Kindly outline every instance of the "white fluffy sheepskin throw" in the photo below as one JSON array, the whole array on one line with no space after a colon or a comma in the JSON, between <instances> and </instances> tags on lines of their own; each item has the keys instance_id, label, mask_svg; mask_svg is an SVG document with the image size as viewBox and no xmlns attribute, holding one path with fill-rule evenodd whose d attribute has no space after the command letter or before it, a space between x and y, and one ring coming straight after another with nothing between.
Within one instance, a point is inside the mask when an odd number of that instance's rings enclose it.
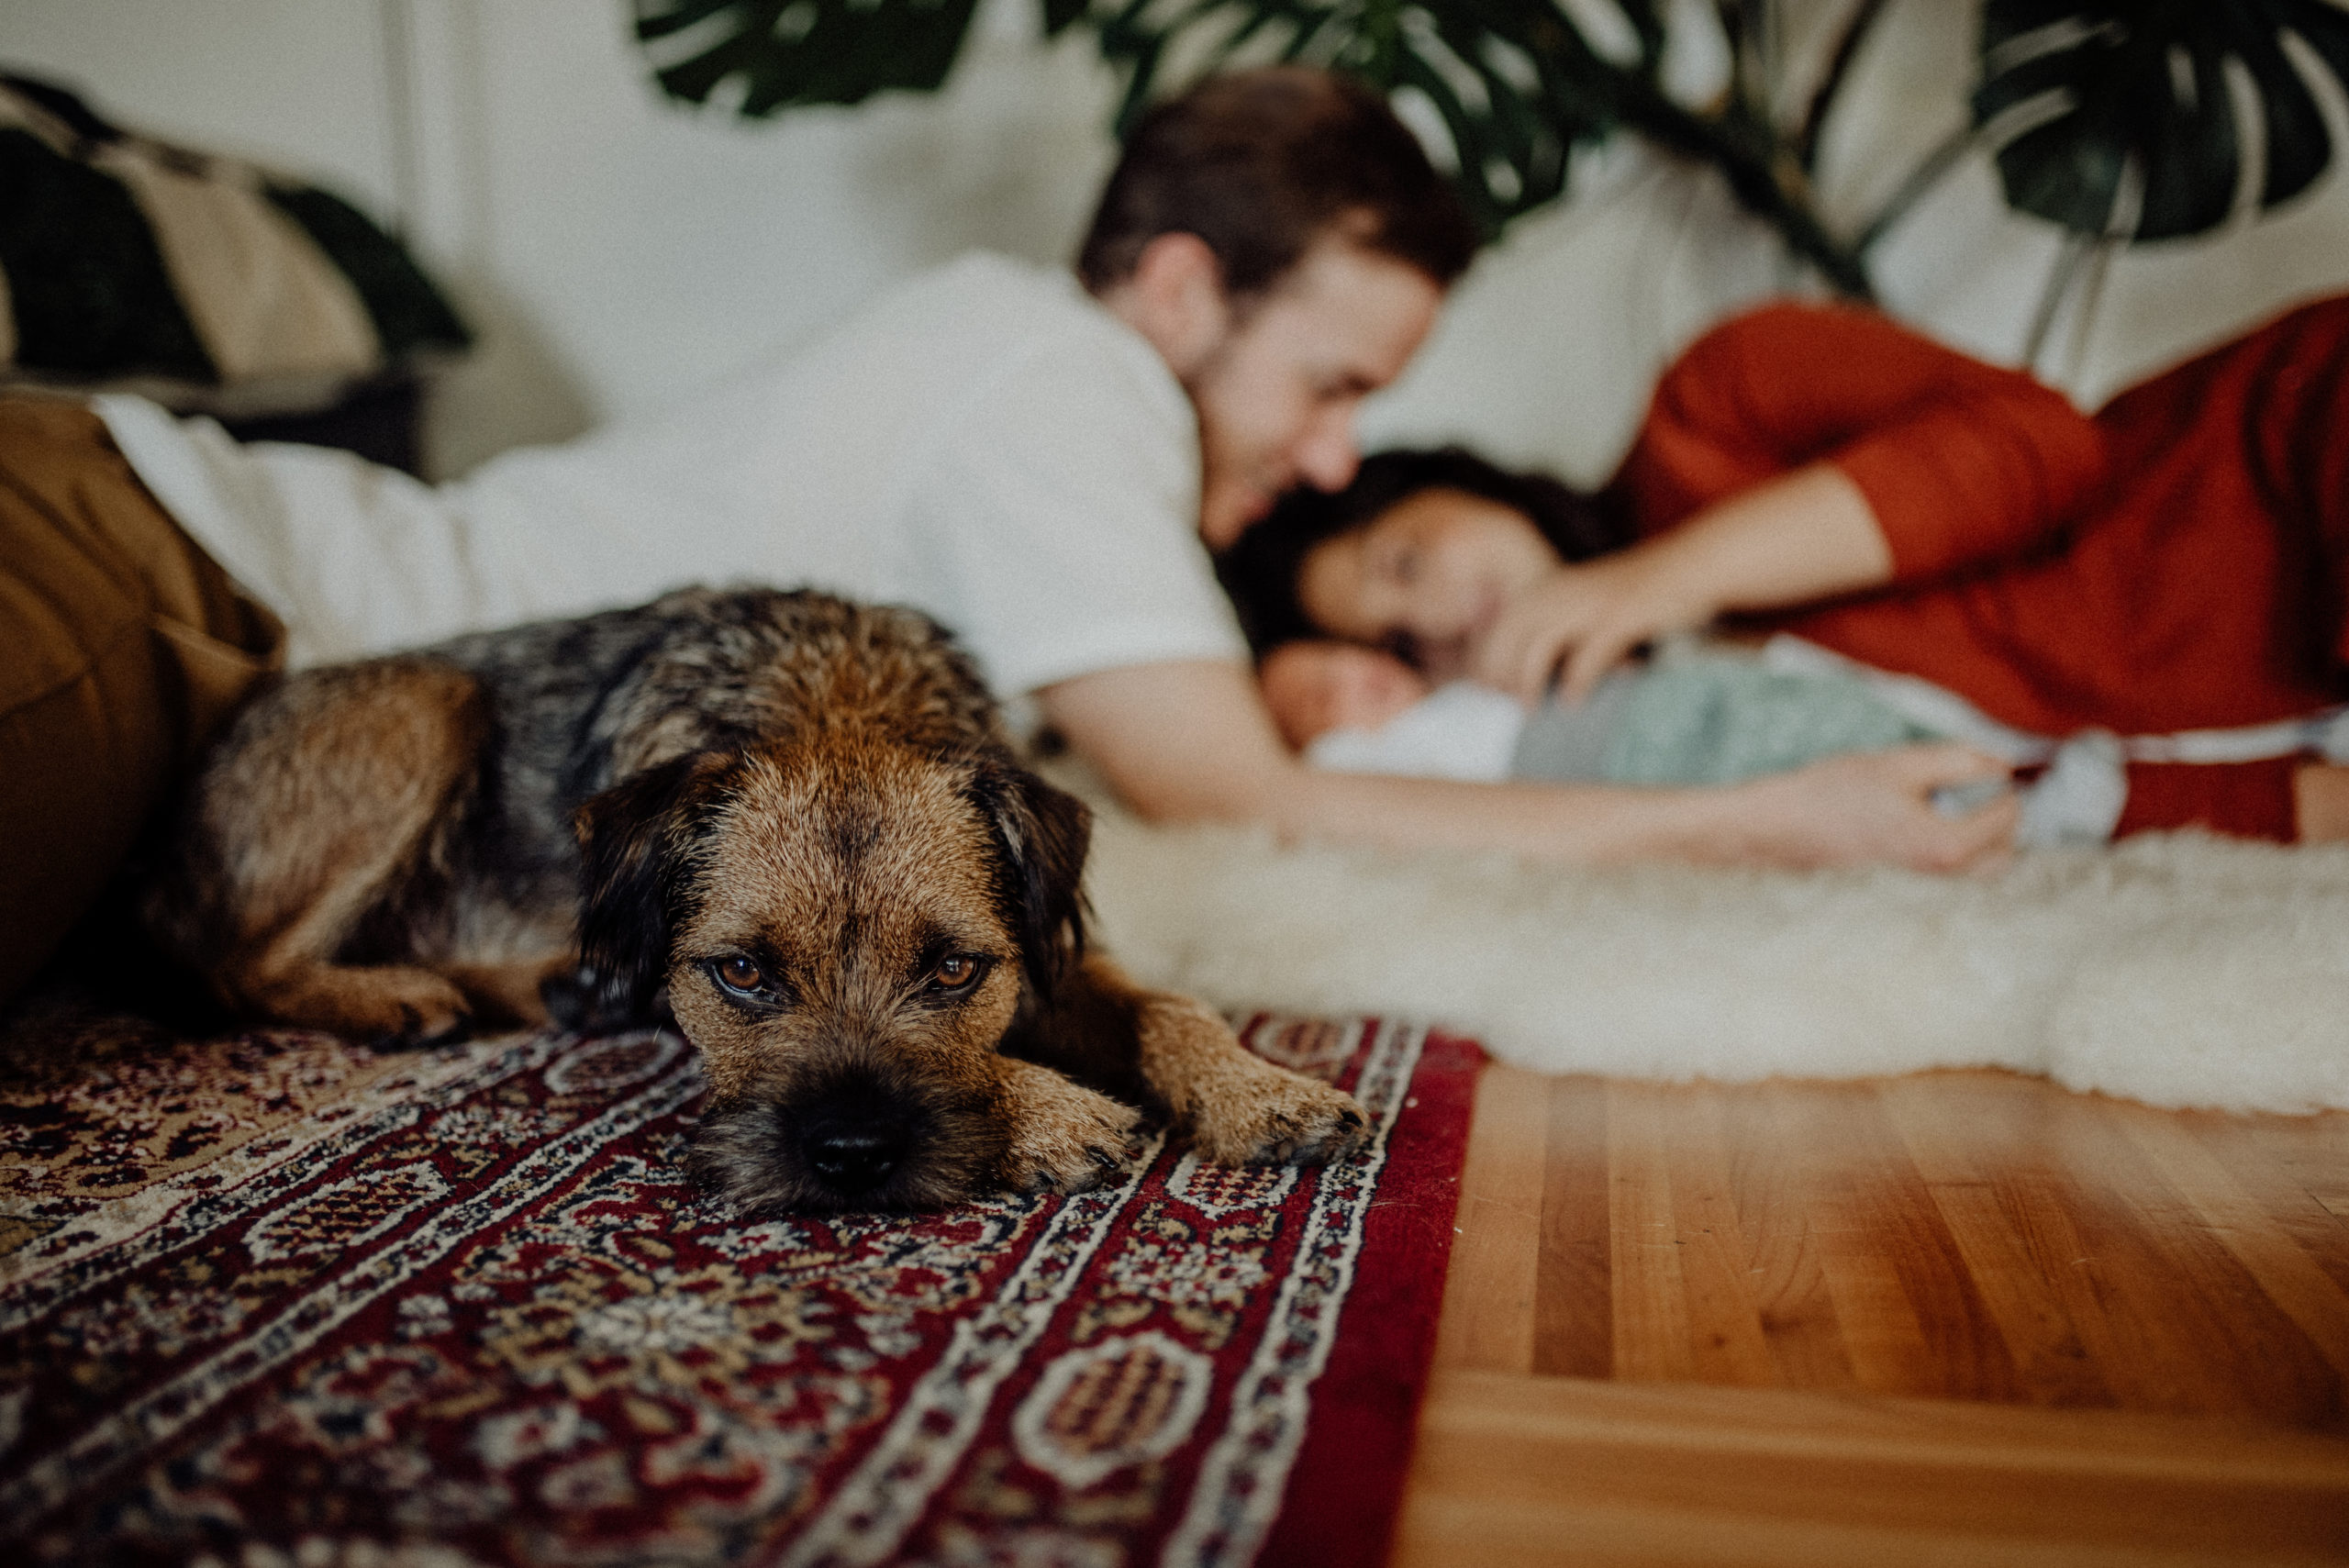
<instances>
[{"instance_id":1,"label":"white fluffy sheepskin throw","mask_svg":"<svg viewBox=\"0 0 2349 1568\"><path fill-rule=\"evenodd\" d=\"M1146 827L1083 788L1100 814L1088 882L1101 939L1138 977L1225 1006L1389 1015L1441 1025L1480 1040L1499 1059L1529 1068L1673 1080L1866 1075L1940 1066L1999 1065L2160 1106L2292 1112L2349 1106L2349 849L2280 849L2186 834L2141 838L2109 851L2026 853L1995 874L1942 879L1886 869L1804 873L1729 871L1665 865L1575 871L1493 859L1276 844L1262 831Z\"/></svg>"}]
</instances>

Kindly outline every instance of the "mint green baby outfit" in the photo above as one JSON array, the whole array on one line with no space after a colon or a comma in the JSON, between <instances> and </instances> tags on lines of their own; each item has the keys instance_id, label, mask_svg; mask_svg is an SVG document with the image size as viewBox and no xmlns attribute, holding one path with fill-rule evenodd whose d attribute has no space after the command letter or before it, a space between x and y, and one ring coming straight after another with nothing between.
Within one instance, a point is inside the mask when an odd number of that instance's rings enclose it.
<instances>
[{"instance_id":1,"label":"mint green baby outfit","mask_svg":"<svg viewBox=\"0 0 2349 1568\"><path fill-rule=\"evenodd\" d=\"M1797 768L1832 755L1888 748L1937 737L1892 709L1864 679L1834 673L1791 673L1767 668L1759 659L1732 653L1668 649L1646 668L1620 671L1577 709L1549 702L1527 722L1510 766L1514 776L1651 784L1727 784Z\"/></svg>"}]
</instances>

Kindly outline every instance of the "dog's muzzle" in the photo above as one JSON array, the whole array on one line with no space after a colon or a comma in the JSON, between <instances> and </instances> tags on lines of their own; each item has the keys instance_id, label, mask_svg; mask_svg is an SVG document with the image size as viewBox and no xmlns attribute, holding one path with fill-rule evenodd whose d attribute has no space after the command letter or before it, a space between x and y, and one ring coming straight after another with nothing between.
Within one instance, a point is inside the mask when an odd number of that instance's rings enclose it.
<instances>
[{"instance_id":1,"label":"dog's muzzle","mask_svg":"<svg viewBox=\"0 0 2349 1568\"><path fill-rule=\"evenodd\" d=\"M852 1084L836 1088L806 1106L796 1118L801 1157L810 1175L841 1197L852 1198L874 1193L885 1185L915 1150L919 1133L919 1118L875 1086Z\"/></svg>"}]
</instances>

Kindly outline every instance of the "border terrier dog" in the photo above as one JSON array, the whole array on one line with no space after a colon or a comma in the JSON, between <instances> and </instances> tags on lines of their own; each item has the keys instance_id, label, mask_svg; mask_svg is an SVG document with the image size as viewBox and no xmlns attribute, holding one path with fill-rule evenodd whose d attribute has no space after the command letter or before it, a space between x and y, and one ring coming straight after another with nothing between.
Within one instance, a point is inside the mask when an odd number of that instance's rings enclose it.
<instances>
[{"instance_id":1,"label":"border terrier dog","mask_svg":"<svg viewBox=\"0 0 2349 1568\"><path fill-rule=\"evenodd\" d=\"M1091 825L1084 805L1019 767L998 713L968 658L926 617L808 592L691 590L632 609L463 638L419 652L303 673L241 712L194 784L144 906L150 930L239 1011L402 1047L452 1040L480 1022L604 1028L654 1016L660 993L706 1062L709 1088L692 1162L703 1181L750 1210L930 1207L997 1188L1083 1190L1120 1171L1142 1114L1162 1118L1217 1162L1324 1162L1360 1143L1365 1118L1351 1096L1251 1056L1213 1013L1187 998L1137 987L1086 941L1080 879Z\"/></svg>"}]
</instances>

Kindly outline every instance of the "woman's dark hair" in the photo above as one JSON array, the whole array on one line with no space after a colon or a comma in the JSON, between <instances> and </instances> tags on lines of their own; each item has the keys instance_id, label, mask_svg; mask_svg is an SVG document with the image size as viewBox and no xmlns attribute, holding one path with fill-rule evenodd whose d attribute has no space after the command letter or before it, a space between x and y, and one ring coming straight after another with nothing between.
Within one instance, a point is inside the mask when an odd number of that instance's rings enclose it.
<instances>
[{"instance_id":1,"label":"woman's dark hair","mask_svg":"<svg viewBox=\"0 0 2349 1568\"><path fill-rule=\"evenodd\" d=\"M1217 572L1257 656L1288 640L1324 635L1307 617L1299 599L1299 581L1306 558L1321 544L1367 527L1385 511L1415 494L1432 489L1455 490L1506 506L1524 516L1564 562L1582 562L1620 548L1631 539L1629 519L1601 497L1583 495L1544 473L1507 471L1459 447L1436 450L1394 450L1364 458L1353 482L1341 492L1294 489L1217 559Z\"/></svg>"}]
</instances>

